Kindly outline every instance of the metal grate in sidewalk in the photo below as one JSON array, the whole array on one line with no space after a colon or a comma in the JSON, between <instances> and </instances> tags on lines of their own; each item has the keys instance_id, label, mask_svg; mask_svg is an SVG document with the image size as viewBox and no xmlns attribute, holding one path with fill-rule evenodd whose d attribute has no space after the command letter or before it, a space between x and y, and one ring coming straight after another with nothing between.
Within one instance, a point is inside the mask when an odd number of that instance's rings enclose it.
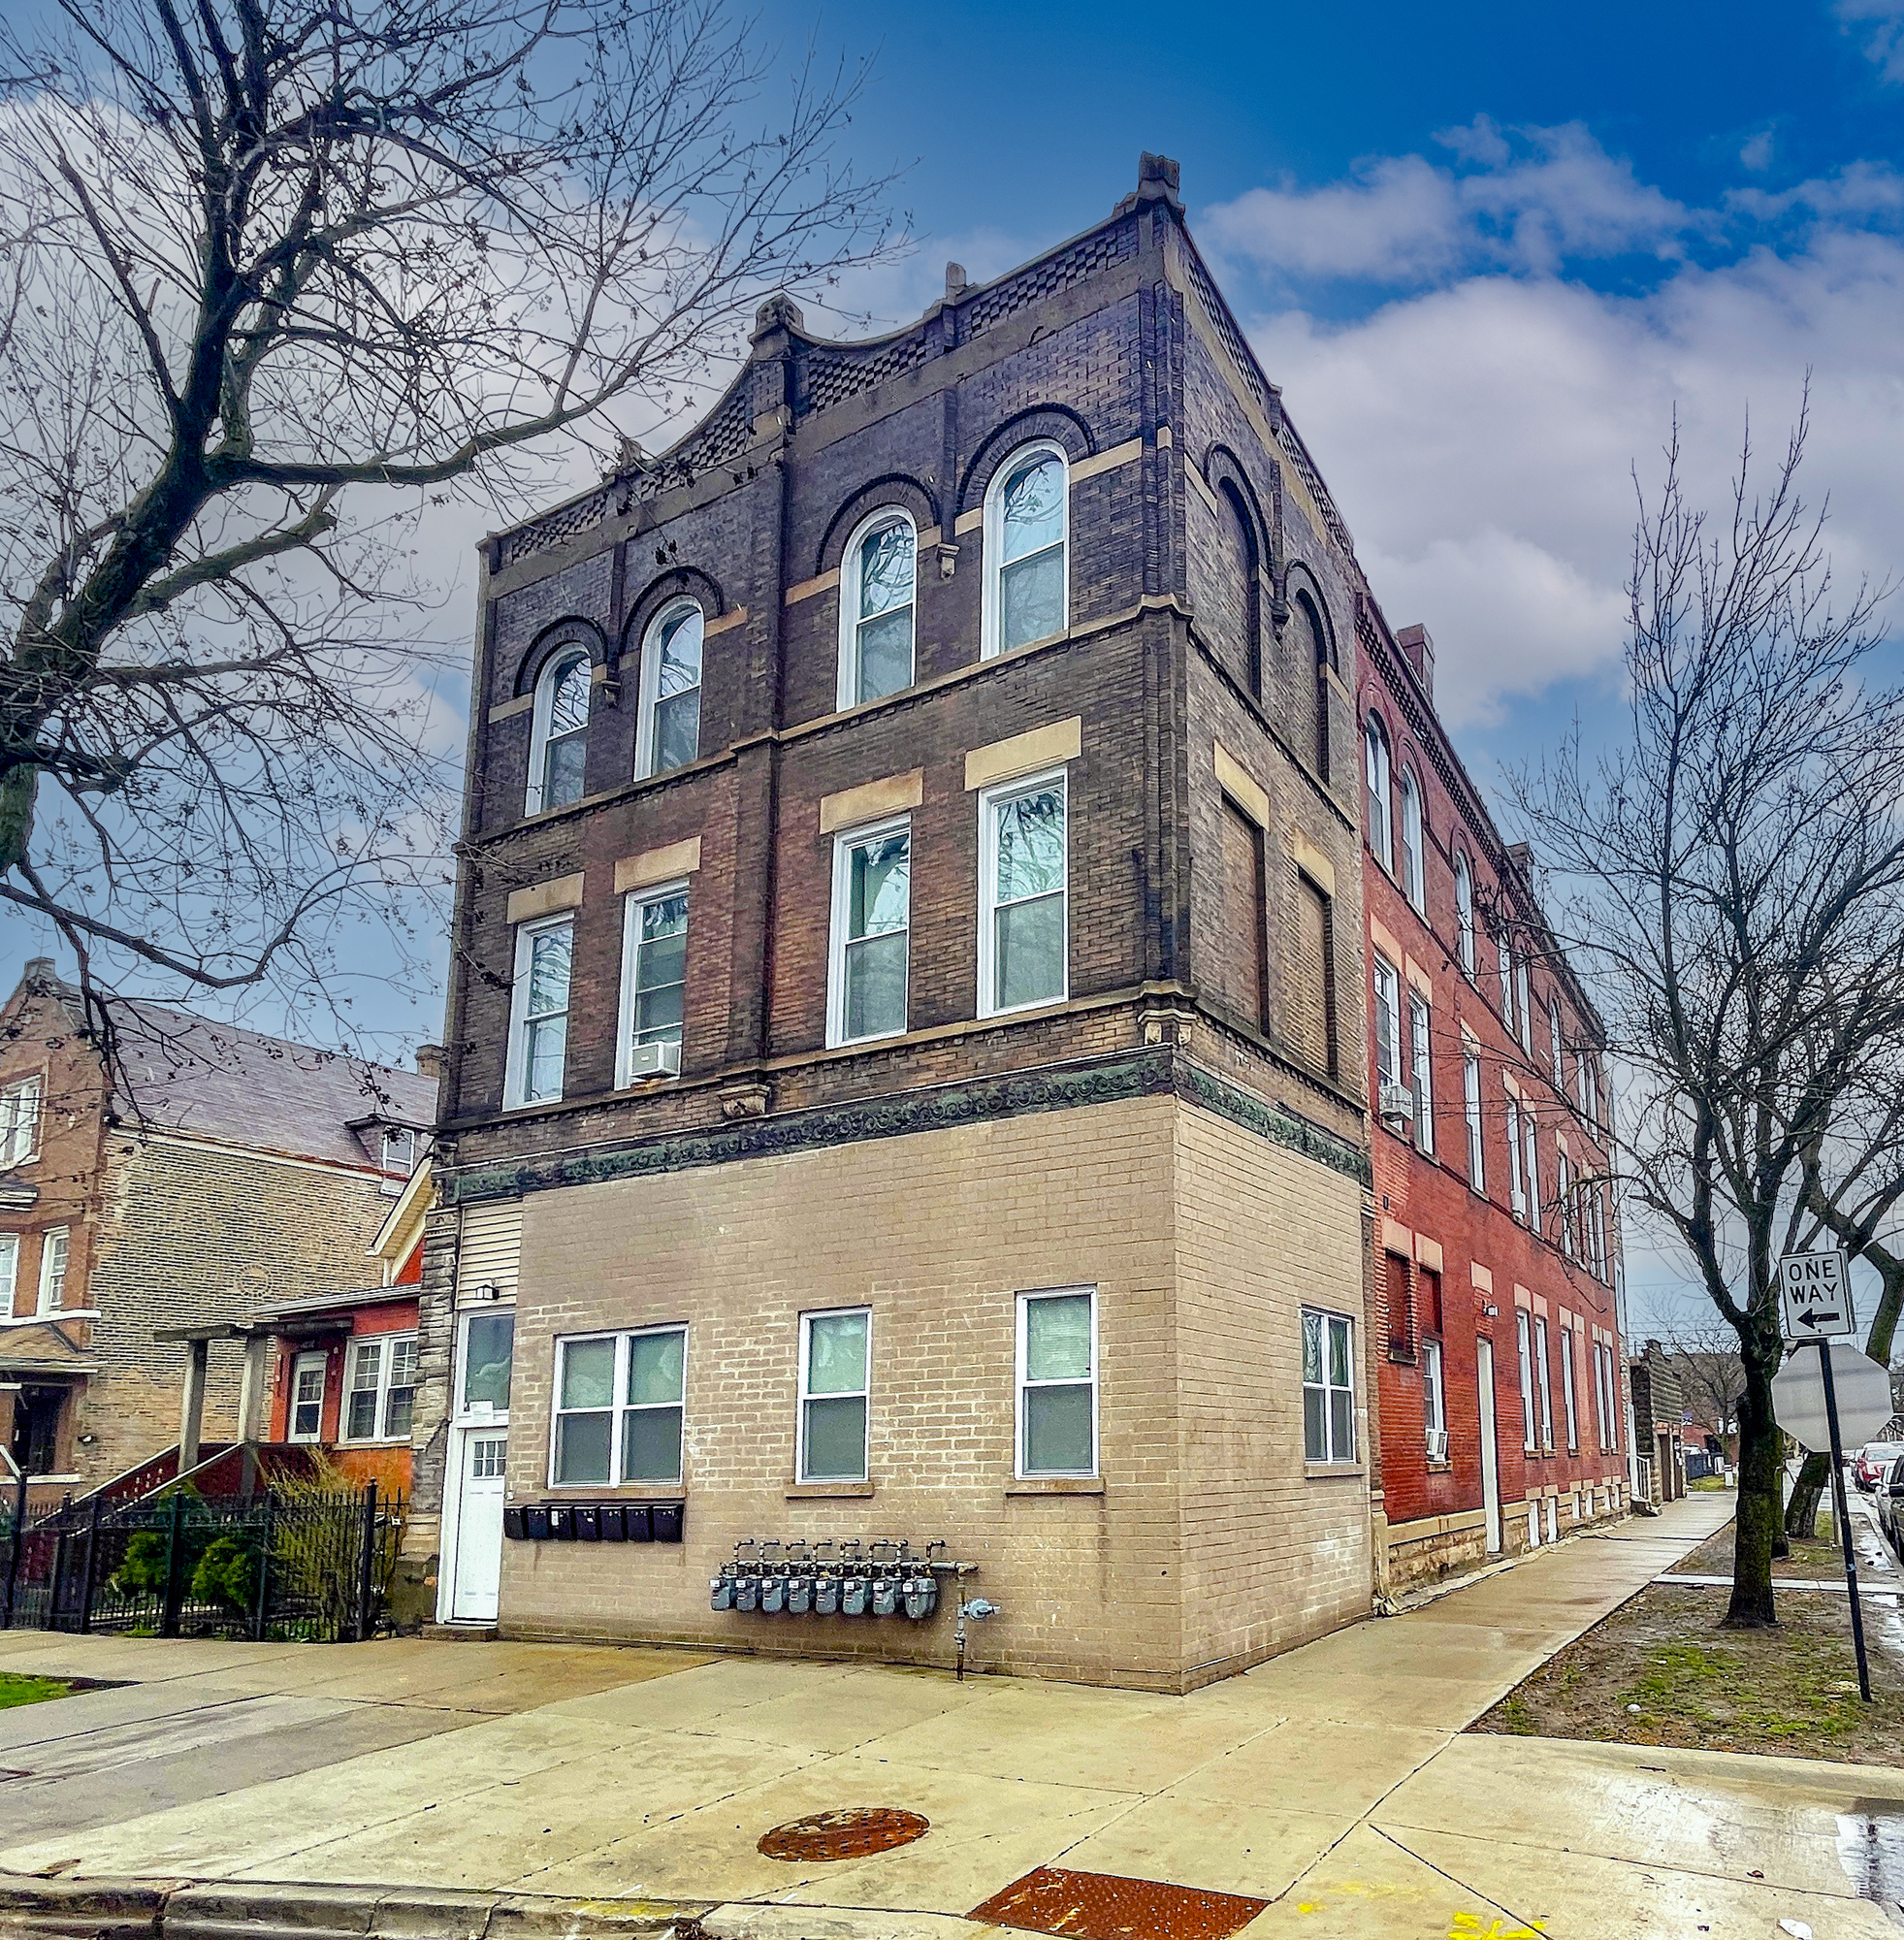
<instances>
[{"instance_id":1,"label":"metal grate in sidewalk","mask_svg":"<svg viewBox=\"0 0 1904 1940\"><path fill-rule=\"evenodd\" d=\"M1267 1900L1171 1884L1046 1866L1034 1870L972 1910L970 1920L1039 1933L1067 1936L1069 1940L1226 1940L1258 1916L1270 1904Z\"/></svg>"}]
</instances>

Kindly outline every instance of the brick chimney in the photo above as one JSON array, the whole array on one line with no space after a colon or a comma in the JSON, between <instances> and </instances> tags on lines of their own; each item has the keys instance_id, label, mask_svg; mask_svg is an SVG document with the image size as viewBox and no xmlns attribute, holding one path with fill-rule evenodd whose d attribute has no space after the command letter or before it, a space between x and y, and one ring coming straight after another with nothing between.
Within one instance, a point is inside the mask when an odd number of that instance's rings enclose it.
<instances>
[{"instance_id":1,"label":"brick chimney","mask_svg":"<svg viewBox=\"0 0 1904 1940\"><path fill-rule=\"evenodd\" d=\"M1403 627L1396 635L1397 641L1425 694L1432 700L1434 696L1435 651L1432 639L1424 626L1418 623Z\"/></svg>"},{"instance_id":2,"label":"brick chimney","mask_svg":"<svg viewBox=\"0 0 1904 1940\"><path fill-rule=\"evenodd\" d=\"M426 1044L417 1046L415 1052L415 1062L418 1073L431 1081L440 1083L442 1075L445 1051L441 1045Z\"/></svg>"}]
</instances>

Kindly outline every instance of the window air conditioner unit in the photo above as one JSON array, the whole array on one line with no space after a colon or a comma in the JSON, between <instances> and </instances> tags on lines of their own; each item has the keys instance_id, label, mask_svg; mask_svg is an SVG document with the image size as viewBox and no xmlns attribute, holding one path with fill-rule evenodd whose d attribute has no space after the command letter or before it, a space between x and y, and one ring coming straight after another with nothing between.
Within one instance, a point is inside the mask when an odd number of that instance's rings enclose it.
<instances>
[{"instance_id":1,"label":"window air conditioner unit","mask_svg":"<svg viewBox=\"0 0 1904 1940\"><path fill-rule=\"evenodd\" d=\"M630 1082L643 1078L665 1075L679 1075L681 1059L681 1046L672 1040L661 1040L632 1046L629 1054L628 1076Z\"/></svg>"},{"instance_id":2,"label":"window air conditioner unit","mask_svg":"<svg viewBox=\"0 0 1904 1940\"><path fill-rule=\"evenodd\" d=\"M1379 1088L1379 1115L1383 1121L1399 1121L1405 1124L1412 1124L1415 1113L1413 1091L1405 1085L1384 1083Z\"/></svg>"},{"instance_id":3,"label":"window air conditioner unit","mask_svg":"<svg viewBox=\"0 0 1904 1940\"><path fill-rule=\"evenodd\" d=\"M1426 1446L1428 1459L1432 1461L1446 1461L1448 1439L1446 1430L1426 1430Z\"/></svg>"}]
</instances>

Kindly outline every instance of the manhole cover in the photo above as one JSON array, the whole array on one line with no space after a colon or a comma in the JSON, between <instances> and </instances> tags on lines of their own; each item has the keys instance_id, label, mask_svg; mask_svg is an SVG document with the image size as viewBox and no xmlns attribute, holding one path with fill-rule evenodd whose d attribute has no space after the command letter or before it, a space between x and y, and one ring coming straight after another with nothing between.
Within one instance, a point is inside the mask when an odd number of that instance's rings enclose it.
<instances>
[{"instance_id":1,"label":"manhole cover","mask_svg":"<svg viewBox=\"0 0 1904 1940\"><path fill-rule=\"evenodd\" d=\"M923 1836L930 1827L927 1818L896 1808L840 1808L810 1815L772 1828L758 1841L758 1850L766 1857L788 1860L835 1860L864 1857L906 1845Z\"/></svg>"},{"instance_id":2,"label":"manhole cover","mask_svg":"<svg viewBox=\"0 0 1904 1940\"><path fill-rule=\"evenodd\" d=\"M971 1911L970 1920L1079 1940L1227 1940L1266 1908L1267 1900L1152 1881L1041 1866Z\"/></svg>"}]
</instances>

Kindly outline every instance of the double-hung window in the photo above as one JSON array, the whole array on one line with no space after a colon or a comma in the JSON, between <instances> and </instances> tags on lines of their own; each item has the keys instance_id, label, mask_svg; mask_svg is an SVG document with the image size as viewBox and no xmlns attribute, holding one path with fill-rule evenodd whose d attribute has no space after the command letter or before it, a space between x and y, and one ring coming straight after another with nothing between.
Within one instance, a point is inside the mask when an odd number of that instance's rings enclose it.
<instances>
[{"instance_id":1,"label":"double-hung window","mask_svg":"<svg viewBox=\"0 0 1904 1940\"><path fill-rule=\"evenodd\" d=\"M1388 740L1380 720L1372 713L1367 719L1365 734L1368 836L1372 852L1384 869L1394 872L1393 795L1392 762Z\"/></svg>"},{"instance_id":2,"label":"double-hung window","mask_svg":"<svg viewBox=\"0 0 1904 1940\"><path fill-rule=\"evenodd\" d=\"M0 1319L12 1314L17 1282L19 1237L16 1233L0 1233Z\"/></svg>"},{"instance_id":3,"label":"double-hung window","mask_svg":"<svg viewBox=\"0 0 1904 1940\"><path fill-rule=\"evenodd\" d=\"M1457 852L1454 863L1454 896L1457 924L1459 960L1464 973L1471 982L1476 974L1475 916L1472 872L1467 855Z\"/></svg>"},{"instance_id":4,"label":"double-hung window","mask_svg":"<svg viewBox=\"0 0 1904 1940\"><path fill-rule=\"evenodd\" d=\"M1572 1177L1570 1164L1565 1151L1556 1151L1556 1188L1559 1215L1559 1232L1561 1247L1565 1255L1572 1258L1576 1250L1576 1211L1572 1194Z\"/></svg>"},{"instance_id":5,"label":"double-hung window","mask_svg":"<svg viewBox=\"0 0 1904 1940\"><path fill-rule=\"evenodd\" d=\"M563 1094L574 924L571 915L519 926L512 1001L512 1031L504 1104L518 1106L559 1099Z\"/></svg>"},{"instance_id":6,"label":"double-hung window","mask_svg":"<svg viewBox=\"0 0 1904 1940\"><path fill-rule=\"evenodd\" d=\"M1517 954L1514 960L1514 981L1515 986L1514 1005L1517 1032L1523 1051L1532 1056L1533 1030L1529 960L1524 954Z\"/></svg>"},{"instance_id":7,"label":"double-hung window","mask_svg":"<svg viewBox=\"0 0 1904 1940\"><path fill-rule=\"evenodd\" d=\"M1525 1309L1517 1309L1516 1315L1521 1396L1523 1408L1524 1451L1533 1453L1537 1445L1534 1377L1533 1352L1532 1314Z\"/></svg>"},{"instance_id":8,"label":"double-hung window","mask_svg":"<svg viewBox=\"0 0 1904 1940\"><path fill-rule=\"evenodd\" d=\"M1439 1341L1428 1340L1423 1342L1423 1378L1426 1451L1429 1461L1446 1461L1448 1442L1445 1405L1443 1346Z\"/></svg>"},{"instance_id":9,"label":"double-hung window","mask_svg":"<svg viewBox=\"0 0 1904 1940\"><path fill-rule=\"evenodd\" d=\"M981 906L979 951L979 1015L990 1016L1064 999L1068 988L1068 909L1067 782L1060 771L1034 779L1004 784L981 794Z\"/></svg>"},{"instance_id":10,"label":"double-hung window","mask_svg":"<svg viewBox=\"0 0 1904 1940\"><path fill-rule=\"evenodd\" d=\"M1509 1163L1509 1187L1510 1209L1515 1217L1525 1220L1528 1214L1521 1124L1521 1111L1517 1097L1510 1091L1505 1093L1504 1104L1505 1132Z\"/></svg>"},{"instance_id":11,"label":"double-hung window","mask_svg":"<svg viewBox=\"0 0 1904 1940\"><path fill-rule=\"evenodd\" d=\"M38 1131L44 1082L36 1076L0 1090L0 1170L9 1169L30 1160L37 1152Z\"/></svg>"},{"instance_id":12,"label":"double-hung window","mask_svg":"<svg viewBox=\"0 0 1904 1940\"><path fill-rule=\"evenodd\" d=\"M1468 1146L1468 1162L1470 1185L1476 1193L1484 1194L1486 1190L1483 1125L1481 1066L1479 1056L1471 1051L1464 1054L1464 1098Z\"/></svg>"},{"instance_id":13,"label":"double-hung window","mask_svg":"<svg viewBox=\"0 0 1904 1940\"><path fill-rule=\"evenodd\" d=\"M642 651L641 695L637 730L636 777L656 776L694 761L698 756L705 617L693 600L681 600L663 607L648 628Z\"/></svg>"},{"instance_id":14,"label":"double-hung window","mask_svg":"<svg viewBox=\"0 0 1904 1940\"><path fill-rule=\"evenodd\" d=\"M1400 783L1402 836L1402 881L1405 895L1417 912L1425 915L1425 845L1421 792L1413 769L1404 765Z\"/></svg>"},{"instance_id":15,"label":"double-hung window","mask_svg":"<svg viewBox=\"0 0 1904 1940\"><path fill-rule=\"evenodd\" d=\"M1385 1093L1403 1086L1403 1051L1399 973L1381 954L1372 955L1373 972L1375 1058L1378 1092ZM1378 1114L1386 1119L1390 1115L1386 1099L1377 1096Z\"/></svg>"},{"instance_id":16,"label":"double-hung window","mask_svg":"<svg viewBox=\"0 0 1904 1940\"><path fill-rule=\"evenodd\" d=\"M1535 1234L1542 1233L1543 1211L1539 1183L1537 1149L1536 1117L1532 1103L1524 1103L1521 1115L1529 1224Z\"/></svg>"},{"instance_id":17,"label":"double-hung window","mask_svg":"<svg viewBox=\"0 0 1904 1940\"><path fill-rule=\"evenodd\" d=\"M555 1486L635 1484L677 1486L681 1482L687 1329L676 1326L565 1339L558 1342L557 1395L550 1479Z\"/></svg>"},{"instance_id":18,"label":"double-hung window","mask_svg":"<svg viewBox=\"0 0 1904 1940\"><path fill-rule=\"evenodd\" d=\"M1574 1346L1575 1330L1564 1322L1560 1334L1561 1371L1566 1447L1569 1452L1576 1452L1578 1448L1575 1383L1576 1379Z\"/></svg>"},{"instance_id":19,"label":"double-hung window","mask_svg":"<svg viewBox=\"0 0 1904 1940\"><path fill-rule=\"evenodd\" d=\"M1553 1452L1554 1444L1550 1376L1548 1324L1545 1317L1536 1317L1533 1323L1535 1368L1539 1411L1540 1444L1545 1451Z\"/></svg>"},{"instance_id":20,"label":"double-hung window","mask_svg":"<svg viewBox=\"0 0 1904 1940\"><path fill-rule=\"evenodd\" d=\"M328 1356L322 1351L299 1353L294 1360L287 1418L287 1439L294 1443L313 1443L320 1440L328 1363Z\"/></svg>"},{"instance_id":21,"label":"double-hung window","mask_svg":"<svg viewBox=\"0 0 1904 1940\"><path fill-rule=\"evenodd\" d=\"M574 803L584 792L587 743L593 682L589 653L579 648L557 653L536 682L532 702L531 754L526 814Z\"/></svg>"},{"instance_id":22,"label":"double-hung window","mask_svg":"<svg viewBox=\"0 0 1904 1940\"><path fill-rule=\"evenodd\" d=\"M912 520L906 512L889 508L876 513L855 532L844 554L841 593L842 632L838 701L842 709L883 697L911 686L914 680L917 574L917 537Z\"/></svg>"},{"instance_id":23,"label":"double-hung window","mask_svg":"<svg viewBox=\"0 0 1904 1940\"><path fill-rule=\"evenodd\" d=\"M70 1233L66 1225L46 1230L43 1234L38 1292L38 1311L42 1314L53 1313L62 1306L68 1265Z\"/></svg>"},{"instance_id":24,"label":"double-hung window","mask_svg":"<svg viewBox=\"0 0 1904 1940\"><path fill-rule=\"evenodd\" d=\"M1414 1139L1419 1151L1432 1155L1435 1149L1432 1086L1431 1007L1420 992L1411 988L1409 995L1411 1080L1414 1103Z\"/></svg>"},{"instance_id":25,"label":"double-hung window","mask_svg":"<svg viewBox=\"0 0 1904 1940\"><path fill-rule=\"evenodd\" d=\"M1550 997L1547 1005L1550 1030L1552 1080L1557 1092L1565 1099L1564 1044L1560 1005L1557 998Z\"/></svg>"},{"instance_id":26,"label":"double-hung window","mask_svg":"<svg viewBox=\"0 0 1904 1940\"><path fill-rule=\"evenodd\" d=\"M1089 1475L1096 1473L1096 1350L1095 1293L1089 1290L1019 1295L1017 1337L1018 1429L1018 1475Z\"/></svg>"},{"instance_id":27,"label":"double-hung window","mask_svg":"<svg viewBox=\"0 0 1904 1940\"><path fill-rule=\"evenodd\" d=\"M411 1431L416 1381L418 1337L406 1334L362 1338L352 1343L341 1440L352 1441L407 1439Z\"/></svg>"},{"instance_id":28,"label":"double-hung window","mask_svg":"<svg viewBox=\"0 0 1904 1940\"><path fill-rule=\"evenodd\" d=\"M988 492L984 509L984 534L987 565L982 652L984 659L1062 632L1068 624L1068 464L1055 444L1037 444L1017 453L1002 466Z\"/></svg>"},{"instance_id":29,"label":"double-hung window","mask_svg":"<svg viewBox=\"0 0 1904 1940\"><path fill-rule=\"evenodd\" d=\"M1356 1458L1353 1326L1349 1317L1307 1309L1301 1310L1303 1342L1303 1383L1306 1459L1312 1463L1352 1463Z\"/></svg>"},{"instance_id":30,"label":"double-hung window","mask_svg":"<svg viewBox=\"0 0 1904 1940\"><path fill-rule=\"evenodd\" d=\"M801 1482L868 1480L868 1414L870 1384L870 1310L858 1309L803 1314L801 1318L797 1475Z\"/></svg>"},{"instance_id":31,"label":"double-hung window","mask_svg":"<svg viewBox=\"0 0 1904 1940\"><path fill-rule=\"evenodd\" d=\"M679 1073L684 1031L689 902L688 886L679 884L630 892L627 900L625 921L621 1038L618 1083L624 1085L662 1073Z\"/></svg>"},{"instance_id":32,"label":"double-hung window","mask_svg":"<svg viewBox=\"0 0 1904 1940\"><path fill-rule=\"evenodd\" d=\"M828 996L827 1042L839 1045L903 1033L907 1027L910 906L910 824L904 821L838 836L835 842Z\"/></svg>"}]
</instances>

